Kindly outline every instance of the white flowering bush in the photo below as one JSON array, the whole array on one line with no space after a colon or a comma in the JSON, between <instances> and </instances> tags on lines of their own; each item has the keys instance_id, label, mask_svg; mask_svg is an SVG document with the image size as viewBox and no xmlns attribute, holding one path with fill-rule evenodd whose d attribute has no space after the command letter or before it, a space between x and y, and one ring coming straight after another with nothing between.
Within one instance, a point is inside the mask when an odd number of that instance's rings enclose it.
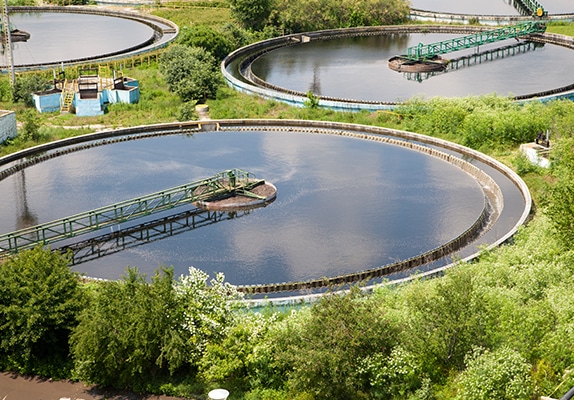
<instances>
[{"instance_id":1,"label":"white flowering bush","mask_svg":"<svg viewBox=\"0 0 574 400\"><path fill-rule=\"evenodd\" d=\"M155 273L150 282L135 269L129 269L123 280L119 281L102 282L95 291L90 306L85 308L79 317L79 324L71 338L72 353L75 366L75 377L86 381L114 387L147 390L150 381L185 371L193 371L199 362L209 341L220 342L233 318L233 311L240 296L232 285L225 283L223 275L218 275L209 282L206 274L194 268L189 268L189 274L174 280L172 268L164 268Z\"/></svg>"},{"instance_id":2,"label":"white flowering bush","mask_svg":"<svg viewBox=\"0 0 574 400\"><path fill-rule=\"evenodd\" d=\"M183 310L184 322L183 328L187 331L192 342L192 352L194 357L200 357L205 349L208 342L212 340L217 340L224 337L232 321L233 311L242 306L240 302L242 294L237 291L236 287L225 281L224 274L218 273L215 278L208 282L209 274L190 266L189 274L181 276L174 284L175 289L179 303Z\"/></svg>"},{"instance_id":3,"label":"white flowering bush","mask_svg":"<svg viewBox=\"0 0 574 400\"><path fill-rule=\"evenodd\" d=\"M529 363L516 351L508 347L503 347L493 351L486 351L476 350L467 360L467 369L460 375L460 392L456 400L527 400L531 398L532 388L532 381L530 373L531 368Z\"/></svg>"},{"instance_id":4,"label":"white flowering bush","mask_svg":"<svg viewBox=\"0 0 574 400\"><path fill-rule=\"evenodd\" d=\"M374 398L388 399L392 397L403 398L408 394L414 391L421 385L422 379L422 372L416 358L412 353L400 346L396 346L391 352L389 356L382 354L375 354L366 358L360 371L367 376L371 387L371 393Z\"/></svg>"}]
</instances>

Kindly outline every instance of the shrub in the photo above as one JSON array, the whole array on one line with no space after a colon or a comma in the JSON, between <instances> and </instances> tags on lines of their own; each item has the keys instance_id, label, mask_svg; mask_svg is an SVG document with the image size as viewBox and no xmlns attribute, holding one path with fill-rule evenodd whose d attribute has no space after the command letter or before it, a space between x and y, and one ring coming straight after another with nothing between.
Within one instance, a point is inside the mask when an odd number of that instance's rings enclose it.
<instances>
[{"instance_id":1,"label":"shrub","mask_svg":"<svg viewBox=\"0 0 574 400\"><path fill-rule=\"evenodd\" d=\"M491 352L482 352L478 350L467 359L467 368L460 378L461 390L457 399L463 400L489 400L493 399L504 400L528 400L532 391L532 383L530 375L530 366L524 358L517 352L507 347L503 347Z\"/></svg>"},{"instance_id":2,"label":"shrub","mask_svg":"<svg viewBox=\"0 0 574 400\"><path fill-rule=\"evenodd\" d=\"M39 248L22 252L0 265L0 368L11 370L26 374L36 373L56 378L66 376L68 371L69 336L77 323L77 318L83 306L83 297L78 282L78 275L70 271L67 258L59 253Z\"/></svg>"}]
</instances>

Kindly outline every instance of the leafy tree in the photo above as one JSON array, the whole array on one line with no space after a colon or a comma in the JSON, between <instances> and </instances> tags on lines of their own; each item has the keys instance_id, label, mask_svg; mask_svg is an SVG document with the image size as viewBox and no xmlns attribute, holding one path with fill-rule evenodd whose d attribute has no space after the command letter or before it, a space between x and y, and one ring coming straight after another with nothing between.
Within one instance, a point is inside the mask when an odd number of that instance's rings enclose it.
<instances>
[{"instance_id":1,"label":"leafy tree","mask_svg":"<svg viewBox=\"0 0 574 400\"><path fill-rule=\"evenodd\" d=\"M20 135L23 140L38 141L40 137L40 119L36 110L34 109L29 109L24 112L24 121Z\"/></svg>"},{"instance_id":2,"label":"leafy tree","mask_svg":"<svg viewBox=\"0 0 574 400\"><path fill-rule=\"evenodd\" d=\"M221 33L211 27L203 25L194 25L190 27L188 26L182 28L178 38L178 42L189 47L200 47L209 52L219 61L223 60L233 49L232 44L224 33Z\"/></svg>"},{"instance_id":3,"label":"leafy tree","mask_svg":"<svg viewBox=\"0 0 574 400\"><path fill-rule=\"evenodd\" d=\"M81 379L108 386L120 388L141 387L149 380L169 370L175 370L185 362L187 336L182 336L181 330L171 329L183 323L183 315L177 305L172 284L172 270L166 270L155 274L150 285L136 269L128 269L127 274L122 281L103 282L97 289L91 306L85 309L81 315L79 324L72 337L72 351L75 361L76 374Z\"/></svg>"},{"instance_id":4,"label":"leafy tree","mask_svg":"<svg viewBox=\"0 0 574 400\"><path fill-rule=\"evenodd\" d=\"M68 268L68 258L58 253L38 247L32 250L22 252L0 265L0 368L12 370L22 373L33 373L58 377L66 374L68 368L67 359L69 351L68 340L72 330L76 326L78 314L83 306L83 297L78 282L78 275Z\"/></svg>"},{"instance_id":5,"label":"leafy tree","mask_svg":"<svg viewBox=\"0 0 574 400\"><path fill-rule=\"evenodd\" d=\"M226 37L226 39L230 46L230 51L232 51L247 45L253 41L251 33L234 23L227 23L220 28L221 33Z\"/></svg>"},{"instance_id":6,"label":"leafy tree","mask_svg":"<svg viewBox=\"0 0 574 400\"><path fill-rule=\"evenodd\" d=\"M204 49L200 47L189 47L181 45L173 45L160 56L160 63L163 70L163 74L169 86L170 91L176 93L184 102L195 100L200 102L216 95L217 87L220 82L220 77L217 63L214 57Z\"/></svg>"},{"instance_id":7,"label":"leafy tree","mask_svg":"<svg viewBox=\"0 0 574 400\"><path fill-rule=\"evenodd\" d=\"M261 30L266 24L272 9L273 4L272 4L271 0L229 0L232 17L244 28L255 30Z\"/></svg>"},{"instance_id":8,"label":"leafy tree","mask_svg":"<svg viewBox=\"0 0 574 400\"><path fill-rule=\"evenodd\" d=\"M15 82L13 90L13 100L16 102L22 102L29 107L33 107L34 105L32 94L36 92L40 92L49 89L49 82L40 74L23 74L25 75L18 76Z\"/></svg>"},{"instance_id":9,"label":"leafy tree","mask_svg":"<svg viewBox=\"0 0 574 400\"><path fill-rule=\"evenodd\" d=\"M228 329L227 334L222 341L209 342L200 365L200 373L205 381L230 386L245 391L258 386L259 382L254 354L256 347L260 344L270 328L277 320L277 313L266 316L248 310L239 314L234 324Z\"/></svg>"},{"instance_id":10,"label":"leafy tree","mask_svg":"<svg viewBox=\"0 0 574 400\"><path fill-rule=\"evenodd\" d=\"M405 129L421 133L455 138L463 144L472 148L492 150L503 146L514 145L533 141L539 131L547 129L551 124L550 117L542 111L543 105L535 102L522 105L513 102L511 98L491 95L489 96L469 97L462 99L453 99L435 98L428 100L416 98L408 101L405 105L398 108L398 113L404 116Z\"/></svg>"},{"instance_id":11,"label":"leafy tree","mask_svg":"<svg viewBox=\"0 0 574 400\"><path fill-rule=\"evenodd\" d=\"M13 96L11 82L10 84L10 79L6 77L2 77L4 78L0 78L0 101L11 101Z\"/></svg>"},{"instance_id":12,"label":"leafy tree","mask_svg":"<svg viewBox=\"0 0 574 400\"><path fill-rule=\"evenodd\" d=\"M399 345L394 348L389 356L379 353L367 356L362 367L365 374L368 378L371 386L371 393L373 397L382 399L395 398L407 398L408 395L414 392L422 386L424 376L421 367L418 362L416 355L406 350Z\"/></svg>"},{"instance_id":13,"label":"leafy tree","mask_svg":"<svg viewBox=\"0 0 574 400\"><path fill-rule=\"evenodd\" d=\"M496 317L490 314L482 290L477 286L474 274L462 265L448 271L446 276L439 280L414 284L405 291L407 306L404 312L406 317L404 323L408 327L407 334L400 336L405 349L417 355L419 365L424 366L424 372L435 379L440 376L444 377L449 370L454 369L459 371L464 369L464 359L467 353L477 346L488 346L487 328L493 325L491 318Z\"/></svg>"},{"instance_id":14,"label":"leafy tree","mask_svg":"<svg viewBox=\"0 0 574 400\"><path fill-rule=\"evenodd\" d=\"M238 300L242 299L242 294L237 291L236 287L226 282L223 274L219 273L208 282L208 275L201 271L191 267L188 274L180 277L175 285L179 303L182 309L185 320L184 329L191 338L192 345L190 362L195 365L199 362L204 353L208 343L219 343L226 335L235 320L235 311L243 306Z\"/></svg>"},{"instance_id":15,"label":"leafy tree","mask_svg":"<svg viewBox=\"0 0 574 400\"><path fill-rule=\"evenodd\" d=\"M554 226L557 236L568 249L574 242L574 179L574 158L573 154L574 144L574 138L564 138L554 143L553 158L553 171L556 179L554 183L548 186L548 191L549 195L546 202L546 213L550 219Z\"/></svg>"},{"instance_id":16,"label":"leafy tree","mask_svg":"<svg viewBox=\"0 0 574 400\"><path fill-rule=\"evenodd\" d=\"M269 18L275 26L282 28L287 33L291 33L356 26L361 25L365 26L394 24L406 21L409 14L409 7L408 2L401 0L369 0L358 2L351 0L336 1L332 0L301 0L297 1L283 0L276 0L274 4L274 11Z\"/></svg>"}]
</instances>

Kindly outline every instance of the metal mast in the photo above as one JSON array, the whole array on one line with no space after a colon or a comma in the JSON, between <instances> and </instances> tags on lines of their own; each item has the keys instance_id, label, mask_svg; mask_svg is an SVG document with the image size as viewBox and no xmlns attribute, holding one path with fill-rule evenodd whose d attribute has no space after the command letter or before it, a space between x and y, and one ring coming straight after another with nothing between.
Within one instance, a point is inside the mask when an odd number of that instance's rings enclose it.
<instances>
[{"instance_id":1,"label":"metal mast","mask_svg":"<svg viewBox=\"0 0 574 400\"><path fill-rule=\"evenodd\" d=\"M3 44L7 55L8 63L10 70L11 84L13 88L15 82L15 78L13 58L12 47L12 43L10 29L10 23L8 13L8 0L1 0L2 2L1 6L2 28L3 38L4 36Z\"/></svg>"}]
</instances>

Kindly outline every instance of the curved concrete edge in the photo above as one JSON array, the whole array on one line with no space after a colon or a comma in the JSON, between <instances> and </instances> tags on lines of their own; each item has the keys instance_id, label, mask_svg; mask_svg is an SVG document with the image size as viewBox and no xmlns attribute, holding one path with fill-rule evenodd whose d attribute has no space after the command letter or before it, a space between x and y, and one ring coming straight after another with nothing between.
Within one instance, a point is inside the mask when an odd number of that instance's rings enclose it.
<instances>
[{"instance_id":1,"label":"curved concrete edge","mask_svg":"<svg viewBox=\"0 0 574 400\"><path fill-rule=\"evenodd\" d=\"M442 140L410 132L395 130L390 130L406 138L417 138L422 141L469 155L471 157L479 159L486 164L496 169L512 181L520 191L524 199L524 208L520 217L512 229L496 241L485 248L486 251L499 247L515 235L519 228L529 220L532 209L532 199L528 188L525 182L511 169L502 163L484 154L457 144ZM433 278L443 275L445 271L455 266L474 261L480 257L483 251L478 251L460 260L432 270L427 272L414 274L415 275L396 280L368 286L362 287L361 290L368 292L372 291L379 287L386 285L400 285L418 279ZM253 308L259 308L267 306L297 306L312 303L320 299L323 294L321 293L303 295L261 299L255 299L245 300L248 305ZM342 290L337 293L345 294L349 290Z\"/></svg>"},{"instance_id":2,"label":"curved concrete edge","mask_svg":"<svg viewBox=\"0 0 574 400\"><path fill-rule=\"evenodd\" d=\"M497 25L510 24L529 21L533 20L531 16L513 15L490 15L470 14L452 13L431 11L416 9L411 9L410 19L417 21L427 22L450 23L457 23L466 24L477 23L485 25ZM544 20L553 21L574 21L574 14L551 14Z\"/></svg>"},{"instance_id":3,"label":"curved concrete edge","mask_svg":"<svg viewBox=\"0 0 574 400\"><path fill-rule=\"evenodd\" d=\"M476 159L500 172L516 185L523 197L524 205L521 215L512 228L499 239L485 248L489 250L495 248L508 241L516 232L519 228L527 222L530 216L532 204L532 199L528 188L522 179L510 168L491 157L467 147L440 139L405 131L373 126L322 121L290 120L261 120L240 119L236 120L213 120L215 129L267 129L275 127L282 127L295 130L326 129L382 135L388 136L407 141L413 141L455 152ZM82 150L87 142L100 141L104 144L115 141L136 139L140 137L145 137L172 134L186 134L203 132L200 121L190 121L186 122L149 125L98 132L69 138L37 146L0 158L0 166L6 166L27 158L35 160L35 155L68 147L71 151ZM267 299L257 299L245 300L248 305L255 307L260 307L270 304L279 306L284 305L294 305L311 302L319 298L322 294L311 294ZM425 273L419 273L414 276L394 281L388 284L397 284L409 281L416 278L439 276L452 266L471 261L479 257L482 252L478 251L458 262L449 264ZM378 284L363 288L368 291L382 285ZM6 170L2 170L0 174L0 180L9 175L2 175ZM16 164L8 169L19 169ZM72 146L78 146L75 150Z\"/></svg>"},{"instance_id":4,"label":"curved concrete edge","mask_svg":"<svg viewBox=\"0 0 574 400\"><path fill-rule=\"evenodd\" d=\"M455 253L474 241L488 231L496 222L502 212L504 201L501 189L492 177L479 168L460 157L447 153L432 146L424 145L408 140L394 138L387 135L367 134L362 130L350 132L349 130L318 128L310 129L298 129L311 134L329 134L356 138L362 140L376 141L406 148L423 153L449 163L471 176L480 187L484 196L484 205L481 213L470 227L456 237L437 247L418 255L392 263L369 269L332 277L328 277L298 282L286 282L266 284L238 286L239 291L255 295L282 292L295 292L303 290L310 290L332 286L366 281L390 275L397 272L407 271L438 260ZM277 131L293 131L292 127L268 127L263 129ZM254 128L241 128L245 130Z\"/></svg>"},{"instance_id":5,"label":"curved concrete edge","mask_svg":"<svg viewBox=\"0 0 574 400\"><path fill-rule=\"evenodd\" d=\"M45 12L58 13L68 13L100 15L134 20L149 26L154 30L154 35L143 43L128 49L113 53L49 63L37 64L15 65L14 69L18 71L26 71L61 67L62 65L69 66L80 65L89 62L102 62L118 60L151 52L165 47L174 41L179 34L179 29L178 25L169 20L153 15L122 10L114 10L104 7L95 6L91 7L87 6L9 6L9 12L32 13L41 13ZM167 40L160 42L164 35L172 35Z\"/></svg>"},{"instance_id":6,"label":"curved concrete edge","mask_svg":"<svg viewBox=\"0 0 574 400\"><path fill-rule=\"evenodd\" d=\"M345 37L378 35L400 33L419 33L423 32L461 34L465 34L492 29L488 26L467 26L415 25L401 25L397 26L384 26L335 29L294 34L273 38L242 47L229 54L221 63L220 70L228 86L240 92L284 103L298 107L304 107L308 99L306 94L270 85L260 85L246 78L238 79L230 68L239 64L243 74L249 68L242 64L250 63L260 55L279 47L292 45L312 40L325 40ZM391 110L403 104L402 102L382 102L324 97L319 96L319 107L338 111L353 112L365 110L371 112L383 110ZM573 84L562 88L551 89L547 91L520 96L517 101L537 100L543 97L545 101L564 98L574 99L574 81ZM532 40L574 49L574 38L566 35L546 34L540 35L531 35Z\"/></svg>"}]
</instances>

